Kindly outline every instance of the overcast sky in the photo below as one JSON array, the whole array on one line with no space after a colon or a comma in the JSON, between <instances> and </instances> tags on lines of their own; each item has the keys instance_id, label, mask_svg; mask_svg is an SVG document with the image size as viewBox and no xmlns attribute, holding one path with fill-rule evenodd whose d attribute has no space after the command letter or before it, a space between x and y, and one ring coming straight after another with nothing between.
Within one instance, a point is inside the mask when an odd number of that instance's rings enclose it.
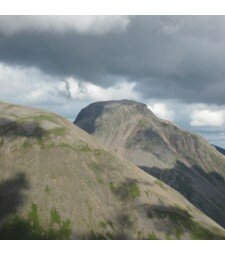
<instances>
[{"instance_id":1,"label":"overcast sky","mask_svg":"<svg viewBox=\"0 0 225 255\"><path fill-rule=\"evenodd\" d=\"M185 128L201 134L211 143L225 147L225 16L0 16L0 100L34 106L56 112L73 121L81 108L95 101L127 98L143 102L158 116L172 121Z\"/></svg>"}]
</instances>

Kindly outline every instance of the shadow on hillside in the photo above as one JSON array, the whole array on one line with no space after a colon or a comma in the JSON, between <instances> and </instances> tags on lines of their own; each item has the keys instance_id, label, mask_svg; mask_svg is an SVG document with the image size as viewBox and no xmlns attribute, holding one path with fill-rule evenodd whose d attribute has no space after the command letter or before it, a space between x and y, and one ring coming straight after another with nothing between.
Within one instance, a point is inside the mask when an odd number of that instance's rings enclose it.
<instances>
[{"instance_id":1,"label":"shadow on hillside","mask_svg":"<svg viewBox=\"0 0 225 255\"><path fill-rule=\"evenodd\" d=\"M80 233L78 237L78 239L91 240L104 240L108 239L113 240L130 240L132 239L131 234L132 231L136 231L133 220L131 219L128 211L124 210L124 212L122 212L117 215L111 220L111 219L99 222L99 225L101 225L101 231L92 229L90 232L86 233Z\"/></svg>"},{"instance_id":2,"label":"shadow on hillside","mask_svg":"<svg viewBox=\"0 0 225 255\"><path fill-rule=\"evenodd\" d=\"M203 225L193 219L192 215L184 209L177 206L153 205L149 205L145 204L140 207L143 207L148 218L156 220L154 225L159 232L165 232L165 238L171 239L170 235L171 236L176 236L176 239L180 239L185 232L188 231L190 235L191 239L204 240L214 240L225 239L225 236L221 233L220 229L216 229L214 226L212 229L207 228ZM162 225L159 220L164 220ZM170 224L166 224L166 222L169 223Z\"/></svg>"},{"instance_id":3,"label":"shadow on hillside","mask_svg":"<svg viewBox=\"0 0 225 255\"><path fill-rule=\"evenodd\" d=\"M148 181L138 179L134 178L126 178L126 182L124 183L135 183L144 185L149 187L150 186L154 186L154 184Z\"/></svg>"},{"instance_id":4,"label":"shadow on hillside","mask_svg":"<svg viewBox=\"0 0 225 255\"><path fill-rule=\"evenodd\" d=\"M25 201L23 191L29 189L29 185L25 174L21 173L13 177L1 182L0 185L0 239L13 240L19 239L26 240L54 239L58 240L65 239L70 239L70 233L69 229L65 228L67 224L66 221L62 224L63 228L54 230L53 229L45 230L41 227L39 220L37 208L35 204L33 204L28 214L28 218L23 218L16 214ZM169 207L161 205L140 204L137 208L141 215L146 218L153 219L156 228L160 231L165 231L165 227L168 231L165 234L173 234L178 229L180 235L188 229L194 239L223 239L224 237L219 232L217 233L215 229L211 231L193 220L191 215L186 211L178 207ZM157 239L156 235L153 233L139 233L136 224L137 219L130 214L130 207L126 207L112 219L106 220L99 223L102 231L95 230L79 235L79 239L95 240L110 239L116 240L143 239ZM173 224L167 225L168 220ZM134 237L132 233L135 233Z\"/></svg>"},{"instance_id":5,"label":"shadow on hillside","mask_svg":"<svg viewBox=\"0 0 225 255\"><path fill-rule=\"evenodd\" d=\"M146 204L140 204L137 209L141 214L141 216L153 221L152 222L154 225L157 232L161 232L165 233L163 239L180 239L184 237L184 234L189 233L191 239L202 240L216 240L225 239L225 237L222 232L218 229L214 227L211 229L206 227L193 219L192 215L187 211L179 207L173 206L158 205ZM142 231L139 230L135 224L135 220L130 220L129 212L125 213L117 215L113 220L116 225L111 229L112 223L110 220L105 222L102 231L95 231L93 230L88 233L83 234L79 235L80 239L91 240L103 240L107 239L118 240L124 240L141 239L154 240L158 239L156 233L152 231L147 232L142 229ZM111 222L110 228L107 222Z\"/></svg>"},{"instance_id":6,"label":"shadow on hillside","mask_svg":"<svg viewBox=\"0 0 225 255\"><path fill-rule=\"evenodd\" d=\"M24 173L18 173L16 176L3 181L0 184L0 226L5 218L6 219L13 214L15 214L19 208L23 205L25 199L23 194L23 190L29 189L29 185L26 177Z\"/></svg>"},{"instance_id":7,"label":"shadow on hillside","mask_svg":"<svg viewBox=\"0 0 225 255\"><path fill-rule=\"evenodd\" d=\"M98 117L102 115L104 108L105 107L101 104L103 103L95 103L95 107L91 107L91 105L81 110L76 119L73 123L87 132L91 134L95 133L96 125L95 123Z\"/></svg>"},{"instance_id":8,"label":"shadow on hillside","mask_svg":"<svg viewBox=\"0 0 225 255\"><path fill-rule=\"evenodd\" d=\"M16 121L5 118L0 118L0 136L5 137L11 137L15 136L26 137L40 138L44 135L46 131L43 129L42 129L38 123L31 121Z\"/></svg>"},{"instance_id":9,"label":"shadow on hillside","mask_svg":"<svg viewBox=\"0 0 225 255\"><path fill-rule=\"evenodd\" d=\"M224 201L225 193L225 181L222 176L215 172L207 173L201 168L198 166L194 165L190 168L189 168L181 162L177 160L175 167L167 170L153 167L138 166L148 173L161 180L170 186L178 191L190 201L194 205L203 212L219 224L225 228L225 205Z\"/></svg>"},{"instance_id":10,"label":"shadow on hillside","mask_svg":"<svg viewBox=\"0 0 225 255\"><path fill-rule=\"evenodd\" d=\"M54 207L49 213L50 218L49 223L45 223L45 225L43 225L41 218L39 215L39 210L38 206L34 203L32 203L30 208L25 212L26 215L20 213L20 208L24 205L25 201L25 194L22 192L30 188L28 181L24 173L18 173L15 177L5 180L0 183L0 240L54 240L71 239L71 224L69 219L62 220L60 215Z\"/></svg>"}]
</instances>

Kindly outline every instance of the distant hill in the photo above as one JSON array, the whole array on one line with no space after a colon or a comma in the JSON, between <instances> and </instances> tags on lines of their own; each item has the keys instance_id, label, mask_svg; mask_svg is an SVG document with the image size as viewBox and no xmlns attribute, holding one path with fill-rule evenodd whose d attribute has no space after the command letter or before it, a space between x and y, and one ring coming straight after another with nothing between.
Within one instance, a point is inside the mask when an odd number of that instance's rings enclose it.
<instances>
[{"instance_id":1,"label":"distant hill","mask_svg":"<svg viewBox=\"0 0 225 255\"><path fill-rule=\"evenodd\" d=\"M213 145L216 149L218 151L222 154L225 155L225 149L222 148L215 145Z\"/></svg>"},{"instance_id":2,"label":"distant hill","mask_svg":"<svg viewBox=\"0 0 225 255\"><path fill-rule=\"evenodd\" d=\"M184 197L174 190L101 145L96 139L68 121L52 113L27 107L0 103L0 235L0 239L158 239L225 239L225 230L189 203Z\"/></svg>"},{"instance_id":3,"label":"distant hill","mask_svg":"<svg viewBox=\"0 0 225 255\"><path fill-rule=\"evenodd\" d=\"M186 130L182 129L168 121L156 117L144 104L128 100L122 100L120 101L111 101L99 102L91 104L82 110L78 115L74 123L81 128L98 138L106 146L144 170L148 173L160 179L184 195L189 201L222 226L225 227L225 157L220 153L203 138Z\"/></svg>"}]
</instances>

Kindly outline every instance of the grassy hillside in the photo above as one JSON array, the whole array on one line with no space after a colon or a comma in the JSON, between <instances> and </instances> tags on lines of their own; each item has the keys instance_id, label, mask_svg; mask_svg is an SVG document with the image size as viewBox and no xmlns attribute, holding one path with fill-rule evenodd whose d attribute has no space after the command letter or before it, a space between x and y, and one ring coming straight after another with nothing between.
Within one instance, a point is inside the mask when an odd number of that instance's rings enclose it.
<instances>
[{"instance_id":1,"label":"grassy hillside","mask_svg":"<svg viewBox=\"0 0 225 255\"><path fill-rule=\"evenodd\" d=\"M192 203L206 214L224 227L225 223L225 157L200 136L191 133L176 126L168 121L157 118L145 105L137 102L125 100L119 101L110 101L93 103L82 110L77 117L75 124L98 138L104 145L113 150L147 172L173 187L186 197Z\"/></svg>"},{"instance_id":2,"label":"grassy hillside","mask_svg":"<svg viewBox=\"0 0 225 255\"><path fill-rule=\"evenodd\" d=\"M114 153L104 148L96 139L61 117L48 112L21 106L0 103L0 239L7 239L225 239L225 230L190 204L182 195Z\"/></svg>"}]
</instances>

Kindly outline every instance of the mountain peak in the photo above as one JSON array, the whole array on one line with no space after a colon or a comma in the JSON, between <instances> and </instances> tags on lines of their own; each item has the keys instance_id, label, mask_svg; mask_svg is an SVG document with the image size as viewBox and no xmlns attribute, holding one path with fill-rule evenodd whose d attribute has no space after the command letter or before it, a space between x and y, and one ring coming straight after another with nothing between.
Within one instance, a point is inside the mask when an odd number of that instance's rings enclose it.
<instances>
[{"instance_id":1,"label":"mountain peak","mask_svg":"<svg viewBox=\"0 0 225 255\"><path fill-rule=\"evenodd\" d=\"M130 118L139 118L145 116L151 118L157 118L148 108L146 104L141 103L131 100L123 99L121 100L115 100L96 102L89 105L83 109L81 111L74 122L76 125L80 126L84 129L89 133L93 133L98 125L98 123L102 121L102 119L112 118L112 120L115 125L119 125L123 122Z\"/></svg>"},{"instance_id":2,"label":"mountain peak","mask_svg":"<svg viewBox=\"0 0 225 255\"><path fill-rule=\"evenodd\" d=\"M90 105L95 104L110 105L110 104L113 105L113 104L116 105L114 104L125 105L142 105L148 107L144 104L133 100L124 99L120 99L122 100L115 100L101 101L93 103Z\"/></svg>"},{"instance_id":3,"label":"mountain peak","mask_svg":"<svg viewBox=\"0 0 225 255\"><path fill-rule=\"evenodd\" d=\"M128 100L122 100L118 101L112 101L95 103L88 106L81 111L74 123L81 128L95 136L106 146L139 167L170 185L179 191L192 203L220 224L225 227L225 208L224 203L225 185L225 163L224 156L221 154L203 138L180 128L168 121L162 120L156 117L144 104ZM210 194L208 192L210 185Z\"/></svg>"}]
</instances>

